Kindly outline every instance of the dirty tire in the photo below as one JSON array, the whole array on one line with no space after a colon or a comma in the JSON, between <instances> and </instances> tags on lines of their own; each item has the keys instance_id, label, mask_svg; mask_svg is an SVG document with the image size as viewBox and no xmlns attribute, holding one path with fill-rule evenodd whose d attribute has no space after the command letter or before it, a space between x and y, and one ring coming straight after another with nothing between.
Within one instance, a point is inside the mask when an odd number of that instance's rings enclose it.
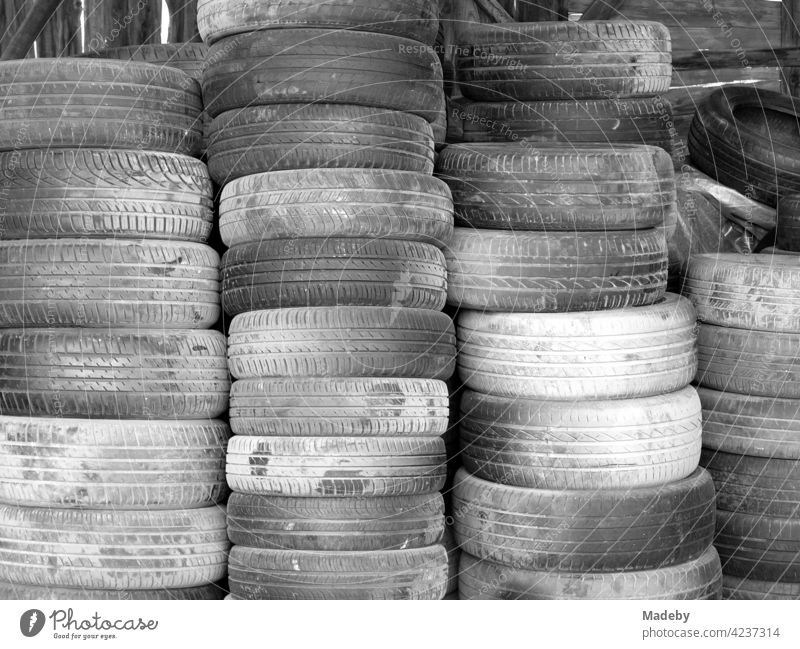
<instances>
[{"instance_id":1,"label":"dirty tire","mask_svg":"<svg viewBox=\"0 0 800 649\"><path fill-rule=\"evenodd\" d=\"M231 592L236 598L262 600L439 600L444 596L447 582L447 559L445 550L440 544L425 548L368 552L324 552L256 549L234 546L230 552L229 579Z\"/></svg>"},{"instance_id":2,"label":"dirty tire","mask_svg":"<svg viewBox=\"0 0 800 649\"><path fill-rule=\"evenodd\" d=\"M225 253L222 260L222 305L228 315L233 316L249 311L279 308L349 306L384 306L405 307L441 311L447 301L447 271L445 258L441 250L429 244L388 239L346 238L331 237L274 240L236 246Z\"/></svg>"},{"instance_id":3,"label":"dirty tire","mask_svg":"<svg viewBox=\"0 0 800 649\"><path fill-rule=\"evenodd\" d=\"M153 590L107 590L76 588L62 588L43 586L35 586L20 584L0 583L0 600L74 600L119 601L166 600L222 600L225 591L219 586L214 584L187 588L165 588Z\"/></svg>"},{"instance_id":4,"label":"dirty tire","mask_svg":"<svg viewBox=\"0 0 800 649\"><path fill-rule=\"evenodd\" d=\"M727 600L800 600L800 584L765 581L734 577L724 576L722 596Z\"/></svg>"},{"instance_id":5,"label":"dirty tire","mask_svg":"<svg viewBox=\"0 0 800 649\"><path fill-rule=\"evenodd\" d=\"M29 508L2 506L0 510L0 581L44 587L88 589L155 590L167 588L187 588L207 585L224 577L229 543L226 535L224 507L218 506L189 510L143 511Z\"/></svg>"},{"instance_id":6,"label":"dirty tire","mask_svg":"<svg viewBox=\"0 0 800 649\"><path fill-rule=\"evenodd\" d=\"M520 570L481 560L463 553L460 566L459 594L461 599L514 600L720 600L722 581L719 556L713 547L709 547L701 556L687 563L645 571L587 574Z\"/></svg>"},{"instance_id":7,"label":"dirty tire","mask_svg":"<svg viewBox=\"0 0 800 649\"><path fill-rule=\"evenodd\" d=\"M695 314L691 302L669 293L664 300L652 306L609 311L555 314L498 314L463 311L458 318L459 374L462 383L476 392L511 397L525 397L545 399L596 400L644 397L677 391L687 386L693 379L697 368L695 345Z\"/></svg>"},{"instance_id":8,"label":"dirty tire","mask_svg":"<svg viewBox=\"0 0 800 649\"><path fill-rule=\"evenodd\" d=\"M337 378L277 379L245 379L234 382L231 390L229 415L232 429L237 435L300 437L435 437L444 435L447 430L449 409L447 385L441 381L427 379Z\"/></svg>"},{"instance_id":9,"label":"dirty tire","mask_svg":"<svg viewBox=\"0 0 800 649\"><path fill-rule=\"evenodd\" d=\"M667 27L656 22L565 21L563 22L505 23L497 25L472 25L462 31L458 64L461 91L470 99L482 101L576 100L605 98L610 93L619 98L659 95L669 90L672 78L671 38Z\"/></svg>"},{"instance_id":10,"label":"dirty tire","mask_svg":"<svg viewBox=\"0 0 800 649\"><path fill-rule=\"evenodd\" d=\"M219 416L226 410L230 385L225 360L225 338L220 332L183 330L138 332L134 330L65 329L9 329L0 331L0 415L117 419L205 419Z\"/></svg>"},{"instance_id":11,"label":"dirty tire","mask_svg":"<svg viewBox=\"0 0 800 649\"><path fill-rule=\"evenodd\" d=\"M46 239L0 242L0 274L4 279L0 292L0 327L30 326L140 327L160 329L208 328L218 320L221 312L219 301L219 256L212 248L204 244L161 241L133 241L117 239L88 240L80 239Z\"/></svg>"},{"instance_id":12,"label":"dirty tire","mask_svg":"<svg viewBox=\"0 0 800 649\"><path fill-rule=\"evenodd\" d=\"M451 241L453 233L453 206L449 188L443 181L420 173L386 170L346 169L312 169L258 174L235 180L227 184L222 191L220 206L220 231L223 240L229 247L268 240L302 237L353 237L417 241L443 248Z\"/></svg>"},{"instance_id":13,"label":"dirty tire","mask_svg":"<svg viewBox=\"0 0 800 649\"><path fill-rule=\"evenodd\" d=\"M435 42L439 24L436 4L426 0L383 0L379 3L369 0L330 0L323 3L309 0L272 0L268 3L251 3L244 0L199 0L197 7L197 22L200 35L206 43L213 43L222 38L240 33L266 29L307 27L382 33L409 38L431 45Z\"/></svg>"},{"instance_id":14,"label":"dirty tire","mask_svg":"<svg viewBox=\"0 0 800 649\"><path fill-rule=\"evenodd\" d=\"M655 229L639 231L594 233L572 232L504 232L489 230L456 228L453 240L445 250L448 273L448 304L459 309L513 313L544 313L617 309L653 304L664 297L667 283L668 253L663 233Z\"/></svg>"},{"instance_id":15,"label":"dirty tire","mask_svg":"<svg viewBox=\"0 0 800 649\"><path fill-rule=\"evenodd\" d=\"M440 438L355 438L349 437L303 438L234 436L229 442L226 468L228 485L236 492L260 495L301 497L345 497L406 496L432 493L441 489L446 479L446 459L444 443Z\"/></svg>"},{"instance_id":16,"label":"dirty tire","mask_svg":"<svg viewBox=\"0 0 800 649\"><path fill-rule=\"evenodd\" d=\"M208 63L204 71L203 94L206 109L213 118L226 111L258 105L323 103L352 104L407 112L418 115L433 123L444 105L442 67L434 50L413 40L389 35L354 31L285 28L277 30L255 31L220 40L209 48Z\"/></svg>"},{"instance_id":17,"label":"dirty tire","mask_svg":"<svg viewBox=\"0 0 800 649\"><path fill-rule=\"evenodd\" d=\"M781 197L778 203L778 209L777 226L775 236L776 246L782 252L791 252L796 253L800 252L800 194L789 194Z\"/></svg>"},{"instance_id":18,"label":"dirty tire","mask_svg":"<svg viewBox=\"0 0 800 649\"><path fill-rule=\"evenodd\" d=\"M431 126L421 117L397 111L342 104L319 103L315 104L290 104L248 107L223 113L211 122L208 135L208 162L210 175L220 186L240 177L261 173L291 170L327 168L348 168L410 171L431 175L434 168L434 147Z\"/></svg>"},{"instance_id":19,"label":"dirty tire","mask_svg":"<svg viewBox=\"0 0 800 649\"><path fill-rule=\"evenodd\" d=\"M701 406L696 391L689 386L677 392L639 399L587 402L536 400L490 396L465 389L461 401L460 432L463 462L468 471L485 480L512 486L540 489L630 489L666 484L688 477L698 465L702 445Z\"/></svg>"},{"instance_id":20,"label":"dirty tire","mask_svg":"<svg viewBox=\"0 0 800 649\"><path fill-rule=\"evenodd\" d=\"M213 212L211 182L205 164L188 156L155 152L83 149L34 150L0 154L0 191L5 198L2 239L30 239L71 237L153 239L205 242L211 233Z\"/></svg>"},{"instance_id":21,"label":"dirty tire","mask_svg":"<svg viewBox=\"0 0 800 649\"><path fill-rule=\"evenodd\" d=\"M426 547L440 542L444 529L444 502L441 494L369 498L306 498L263 496L234 493L228 502L228 536L235 545L264 549L344 552L398 550Z\"/></svg>"},{"instance_id":22,"label":"dirty tire","mask_svg":"<svg viewBox=\"0 0 800 649\"><path fill-rule=\"evenodd\" d=\"M202 102L198 83L179 70L126 61L63 58L59 59L28 59L0 62L0 150L11 151L23 149L95 148L159 151L195 155L200 152L202 136L200 117Z\"/></svg>"},{"instance_id":23,"label":"dirty tire","mask_svg":"<svg viewBox=\"0 0 800 649\"><path fill-rule=\"evenodd\" d=\"M94 58L115 59L126 61L135 61L157 65L163 67L179 69L195 80L201 83L204 64L208 54L208 46L202 43L190 42L176 43L151 44L117 47L100 50L87 55Z\"/></svg>"},{"instance_id":24,"label":"dirty tire","mask_svg":"<svg viewBox=\"0 0 800 649\"><path fill-rule=\"evenodd\" d=\"M242 314L233 319L229 332L229 361L231 374L236 378L307 377L389 377L447 379L452 375L455 365L455 336L452 322L447 315L428 310L386 307L319 307L313 308L279 309Z\"/></svg>"}]
</instances>

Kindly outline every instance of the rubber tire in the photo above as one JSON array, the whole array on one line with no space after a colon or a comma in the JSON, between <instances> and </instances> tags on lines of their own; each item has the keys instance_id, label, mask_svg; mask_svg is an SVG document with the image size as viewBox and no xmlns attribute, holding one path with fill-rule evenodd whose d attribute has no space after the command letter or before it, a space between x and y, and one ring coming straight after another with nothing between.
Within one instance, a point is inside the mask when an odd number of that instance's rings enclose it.
<instances>
[{"instance_id":1,"label":"rubber tire","mask_svg":"<svg viewBox=\"0 0 800 649\"><path fill-rule=\"evenodd\" d=\"M216 417L226 411L230 384L225 361L225 337L217 331L172 330L168 332L64 328L60 329L9 329L0 331L0 415L123 419L206 419Z\"/></svg>"},{"instance_id":2,"label":"rubber tire","mask_svg":"<svg viewBox=\"0 0 800 649\"><path fill-rule=\"evenodd\" d=\"M226 535L224 506L188 510L142 511L29 508L0 506L0 582L59 588L130 590L152 590L203 586L224 578L229 545Z\"/></svg>"},{"instance_id":3,"label":"rubber tire","mask_svg":"<svg viewBox=\"0 0 800 649\"><path fill-rule=\"evenodd\" d=\"M92 57L107 59L116 59L124 61L135 61L157 65L163 67L179 69L197 81L202 82L203 70L208 54L208 46L202 43L192 42L182 42L180 43L146 44L109 48L85 54Z\"/></svg>"},{"instance_id":4,"label":"rubber tire","mask_svg":"<svg viewBox=\"0 0 800 649\"><path fill-rule=\"evenodd\" d=\"M465 389L461 401L460 433L464 466L471 474L488 481L512 486L539 489L580 489L589 490L645 488L674 482L690 476L699 463L702 442L701 407L696 391L689 386L678 392L638 399L590 402L535 400L489 396Z\"/></svg>"},{"instance_id":5,"label":"rubber tire","mask_svg":"<svg viewBox=\"0 0 800 649\"><path fill-rule=\"evenodd\" d=\"M430 175L434 168L434 145L431 127L423 118L402 112L342 104L290 104L249 107L223 113L211 122L208 133L208 161L210 175L220 187L240 177L262 173L290 170L328 168L349 168L410 171Z\"/></svg>"},{"instance_id":6,"label":"rubber tire","mask_svg":"<svg viewBox=\"0 0 800 649\"><path fill-rule=\"evenodd\" d=\"M448 562L448 570L447 595L455 594L457 596L453 599L458 599L459 566L461 555L461 550L457 543L451 526L447 525L445 528L442 544L447 552ZM448 597L443 598L448 600Z\"/></svg>"},{"instance_id":7,"label":"rubber tire","mask_svg":"<svg viewBox=\"0 0 800 649\"><path fill-rule=\"evenodd\" d=\"M0 151L18 151L22 149L95 148L158 151L195 155L200 153L202 142L201 120L202 102L198 82L179 70L135 62L78 58L5 60L0 63Z\"/></svg>"},{"instance_id":8,"label":"rubber tire","mask_svg":"<svg viewBox=\"0 0 800 649\"><path fill-rule=\"evenodd\" d=\"M458 309L510 313L552 313L605 310L650 305L662 299L666 293L668 262L668 252L663 233L655 229L639 231L595 233L506 232L455 227L453 242L445 249L448 275L447 303Z\"/></svg>"},{"instance_id":9,"label":"rubber tire","mask_svg":"<svg viewBox=\"0 0 800 649\"><path fill-rule=\"evenodd\" d=\"M433 49L413 40L389 35L355 31L286 28L277 30L255 31L219 40L210 47L202 87L206 111L214 118L226 111L258 105L330 102L409 112L433 123L444 106L442 66Z\"/></svg>"},{"instance_id":10,"label":"rubber tire","mask_svg":"<svg viewBox=\"0 0 800 649\"><path fill-rule=\"evenodd\" d=\"M253 549L235 545L231 550L229 569L231 594L243 599L280 600L439 600L444 596L447 582L447 559L445 550L440 544L425 548L372 552L320 552Z\"/></svg>"},{"instance_id":11,"label":"rubber tire","mask_svg":"<svg viewBox=\"0 0 800 649\"><path fill-rule=\"evenodd\" d=\"M459 595L461 599L512 600L719 600L723 583L719 557L712 546L701 557L687 563L648 571L586 574L545 571L532 571L513 569L486 561L482 561L463 553L460 566Z\"/></svg>"},{"instance_id":12,"label":"rubber tire","mask_svg":"<svg viewBox=\"0 0 800 649\"><path fill-rule=\"evenodd\" d=\"M228 484L233 491L246 494L298 497L340 497L407 496L433 493L442 489L446 478L446 459L444 443L440 438L368 438L342 437L310 438L234 436L229 442L226 467Z\"/></svg>"},{"instance_id":13,"label":"rubber tire","mask_svg":"<svg viewBox=\"0 0 800 649\"><path fill-rule=\"evenodd\" d=\"M245 379L234 382L231 390L229 415L232 429L237 435L299 437L437 437L447 432L449 408L447 386L444 382L427 379L331 378L288 379Z\"/></svg>"},{"instance_id":14,"label":"rubber tire","mask_svg":"<svg viewBox=\"0 0 800 649\"><path fill-rule=\"evenodd\" d=\"M800 600L800 584L796 584L754 580L723 576L723 599L730 600Z\"/></svg>"},{"instance_id":15,"label":"rubber tire","mask_svg":"<svg viewBox=\"0 0 800 649\"><path fill-rule=\"evenodd\" d=\"M44 239L27 241L0 241L0 275L5 278L0 289L0 327L19 327L69 326L76 327L138 327L160 329L202 329L211 327L220 317L219 289L219 256L212 248L204 244L158 241L132 241L117 239L88 240L82 239Z\"/></svg>"},{"instance_id":16,"label":"rubber tire","mask_svg":"<svg viewBox=\"0 0 800 649\"><path fill-rule=\"evenodd\" d=\"M695 376L697 365L695 346L696 325L694 309L688 300L668 293L664 300L653 306L608 311L561 314L499 314L464 311L458 317L459 375L462 383L474 391L498 396L581 401L645 397L677 391L687 386Z\"/></svg>"},{"instance_id":17,"label":"rubber tire","mask_svg":"<svg viewBox=\"0 0 800 649\"><path fill-rule=\"evenodd\" d=\"M439 28L437 3L426 0L381 0L380 4L371 0L337 0L321 3L309 0L271 0L267 3L251 3L244 0L199 0L197 7L197 21L199 32L205 42L211 44L224 37L249 31L293 27L309 27L382 33L414 39L433 46Z\"/></svg>"},{"instance_id":18,"label":"rubber tire","mask_svg":"<svg viewBox=\"0 0 800 649\"><path fill-rule=\"evenodd\" d=\"M234 492L228 504L228 536L235 545L264 549L339 552L400 550L425 547L438 543L444 532L444 501L440 494L402 497L356 498L302 498L246 495Z\"/></svg>"},{"instance_id":19,"label":"rubber tire","mask_svg":"<svg viewBox=\"0 0 800 649\"><path fill-rule=\"evenodd\" d=\"M232 181L223 188L220 203L220 234L228 247L267 240L303 237L352 237L417 241L444 248L453 237L453 205L449 187L442 181L420 173L385 170L339 169L315 169L257 174Z\"/></svg>"},{"instance_id":20,"label":"rubber tire","mask_svg":"<svg viewBox=\"0 0 800 649\"><path fill-rule=\"evenodd\" d=\"M800 334L777 333L745 330L702 324L699 328L697 341L698 369L696 381L701 386L720 391L771 398L800 399L800 369L796 364L795 358L800 347Z\"/></svg>"},{"instance_id":21,"label":"rubber tire","mask_svg":"<svg viewBox=\"0 0 800 649\"><path fill-rule=\"evenodd\" d=\"M777 227L775 236L776 246L781 252L800 253L800 194L788 194L780 198L778 205Z\"/></svg>"},{"instance_id":22,"label":"rubber tire","mask_svg":"<svg viewBox=\"0 0 800 649\"><path fill-rule=\"evenodd\" d=\"M445 258L441 250L429 244L388 239L350 238L329 237L274 240L236 246L225 253L222 260L222 305L228 315L233 316L249 311L278 308L349 306L396 306L441 311L447 301L447 271Z\"/></svg>"},{"instance_id":23,"label":"rubber tire","mask_svg":"<svg viewBox=\"0 0 800 649\"><path fill-rule=\"evenodd\" d=\"M63 150L35 150L0 153L0 194L5 197L1 239L29 239L70 237L154 239L205 242L211 233L213 213L212 188L206 165L194 158L169 153L92 149L67 149Z\"/></svg>"},{"instance_id":24,"label":"rubber tire","mask_svg":"<svg viewBox=\"0 0 800 649\"><path fill-rule=\"evenodd\" d=\"M486 24L472 24L461 31L457 62L461 91L468 98L480 101L506 101L608 99L661 95L669 90L672 79L671 41L668 28L656 22L564 21L549 22Z\"/></svg>"},{"instance_id":25,"label":"rubber tire","mask_svg":"<svg viewBox=\"0 0 800 649\"><path fill-rule=\"evenodd\" d=\"M703 444L706 449L754 457L790 460L800 459L800 400L753 396L722 392L701 387L698 391L703 408Z\"/></svg>"},{"instance_id":26,"label":"rubber tire","mask_svg":"<svg viewBox=\"0 0 800 649\"><path fill-rule=\"evenodd\" d=\"M376 377L449 379L455 368L455 334L452 322L445 314L427 310L386 307L319 307L315 308L280 309L241 314L233 319L229 332L229 370L235 378L304 377Z\"/></svg>"},{"instance_id":27,"label":"rubber tire","mask_svg":"<svg viewBox=\"0 0 800 649\"><path fill-rule=\"evenodd\" d=\"M218 586L214 584L190 588L149 590L109 590L61 588L0 583L0 600L67 600L122 601L193 600L223 600L224 591Z\"/></svg>"},{"instance_id":28,"label":"rubber tire","mask_svg":"<svg viewBox=\"0 0 800 649\"><path fill-rule=\"evenodd\" d=\"M672 162L667 153L655 147L625 144L608 147L597 145L570 146L561 144L544 144L531 147L530 143L482 144L452 144L441 153L437 166L437 174L451 186L456 213L456 225L490 229L543 231L552 236L557 232L603 232L654 228L665 225L668 210L675 204L675 182Z\"/></svg>"}]
</instances>

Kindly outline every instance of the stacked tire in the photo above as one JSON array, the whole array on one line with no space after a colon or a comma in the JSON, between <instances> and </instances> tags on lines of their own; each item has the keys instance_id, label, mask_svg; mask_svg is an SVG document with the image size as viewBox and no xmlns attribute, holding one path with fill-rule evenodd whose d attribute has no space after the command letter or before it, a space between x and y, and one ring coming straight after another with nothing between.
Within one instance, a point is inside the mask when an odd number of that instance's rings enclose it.
<instances>
[{"instance_id":1,"label":"stacked tire","mask_svg":"<svg viewBox=\"0 0 800 649\"><path fill-rule=\"evenodd\" d=\"M27 599L218 599L217 582L225 577L226 561L224 455L229 429L218 417L226 410L229 387L223 334L208 329L219 320L219 256L205 244L212 221L211 185L206 167L192 156L199 153L201 135L197 121L202 107L198 84L181 72L147 64L83 59L33 59L0 63L0 129L4 134L0 163L3 210L0 263L4 280L0 293L0 580L1 597Z\"/></svg>"},{"instance_id":2,"label":"stacked tire","mask_svg":"<svg viewBox=\"0 0 800 649\"><path fill-rule=\"evenodd\" d=\"M228 506L228 532L233 545L229 563L230 599L441 599L448 589L448 554L443 544L446 462L444 435L448 427L448 380L455 369L455 336L451 319L441 312L446 302L446 264L442 250L453 234L452 200L447 184L433 177L434 123L440 129L444 103L440 63L431 47L439 24L429 2L315 2L280 0L253 2L208 0L198 5L198 26L209 48L203 84L207 110L212 117L208 154L211 175L221 186L220 234L228 249L222 261L222 305L231 320L228 353L232 377L230 420L234 434L227 452L227 481L233 492Z\"/></svg>"},{"instance_id":3,"label":"stacked tire","mask_svg":"<svg viewBox=\"0 0 800 649\"><path fill-rule=\"evenodd\" d=\"M800 378L795 367L800 336L800 271L794 258L781 256L721 254L695 256L689 266L685 291L696 306L700 321L698 385L704 413L703 464L712 475L718 491L716 545L721 557L724 576L724 597L734 599L800 599L800 476L798 472L800 452L797 416L800 405Z\"/></svg>"}]
</instances>

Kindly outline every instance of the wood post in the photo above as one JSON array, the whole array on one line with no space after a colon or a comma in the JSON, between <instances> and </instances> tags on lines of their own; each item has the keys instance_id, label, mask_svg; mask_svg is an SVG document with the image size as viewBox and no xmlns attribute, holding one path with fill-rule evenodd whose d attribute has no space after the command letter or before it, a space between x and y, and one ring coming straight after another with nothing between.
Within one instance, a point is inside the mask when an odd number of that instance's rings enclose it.
<instances>
[{"instance_id":1,"label":"wood post","mask_svg":"<svg viewBox=\"0 0 800 649\"><path fill-rule=\"evenodd\" d=\"M3 39L1 59L5 60L25 58L45 25L61 4L62 0L34 0L24 5L25 16L18 28L13 31L7 29Z\"/></svg>"},{"instance_id":2,"label":"wood post","mask_svg":"<svg viewBox=\"0 0 800 649\"><path fill-rule=\"evenodd\" d=\"M107 48L146 44L161 43L161 0L85 0L86 30L86 50L98 51Z\"/></svg>"},{"instance_id":3,"label":"wood post","mask_svg":"<svg viewBox=\"0 0 800 649\"><path fill-rule=\"evenodd\" d=\"M781 44L783 48L800 46L800 0L783 0L783 11L781 15ZM800 96L800 68L792 66L784 65L782 69L783 85L785 91L794 96Z\"/></svg>"},{"instance_id":4,"label":"wood post","mask_svg":"<svg viewBox=\"0 0 800 649\"><path fill-rule=\"evenodd\" d=\"M167 0L170 16L170 21L168 42L174 43L187 42L196 42L201 41L197 26L197 0Z\"/></svg>"}]
</instances>

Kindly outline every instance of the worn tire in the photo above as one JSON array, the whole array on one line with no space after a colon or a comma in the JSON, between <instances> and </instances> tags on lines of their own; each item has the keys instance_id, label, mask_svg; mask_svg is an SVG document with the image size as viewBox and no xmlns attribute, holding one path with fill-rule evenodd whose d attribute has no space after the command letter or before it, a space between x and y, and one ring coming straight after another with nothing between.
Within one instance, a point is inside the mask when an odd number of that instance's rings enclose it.
<instances>
[{"instance_id":1,"label":"worn tire","mask_svg":"<svg viewBox=\"0 0 800 649\"><path fill-rule=\"evenodd\" d=\"M0 241L0 274L4 279L0 292L0 327L33 327L56 326L91 327L136 327L166 329L208 328L218 320L221 312L219 300L219 256L212 248L204 244L157 241L132 241L117 239L88 240L80 239L45 239L26 241Z\"/></svg>"},{"instance_id":2,"label":"worn tire","mask_svg":"<svg viewBox=\"0 0 800 649\"><path fill-rule=\"evenodd\" d=\"M314 308L280 309L241 314L233 319L229 332L229 361L231 374L236 378L305 377L379 377L448 379L455 369L455 336L452 321L445 314L427 310L385 307L318 307Z\"/></svg>"},{"instance_id":3,"label":"worn tire","mask_svg":"<svg viewBox=\"0 0 800 649\"><path fill-rule=\"evenodd\" d=\"M687 563L645 571L588 574L519 570L477 559L467 554L462 554L460 569L459 594L461 599L517 600L720 600L722 581L719 557L713 547L709 547L703 555Z\"/></svg>"},{"instance_id":4,"label":"worn tire","mask_svg":"<svg viewBox=\"0 0 800 649\"><path fill-rule=\"evenodd\" d=\"M0 514L0 581L41 587L128 590L154 590L205 586L224 577L229 543L226 536L224 507L216 506L190 510L136 511L32 508L1 506Z\"/></svg>"},{"instance_id":5,"label":"worn tire","mask_svg":"<svg viewBox=\"0 0 800 649\"><path fill-rule=\"evenodd\" d=\"M723 599L730 600L800 600L800 583L786 583L767 581L761 581L743 578L724 576L722 593Z\"/></svg>"},{"instance_id":6,"label":"worn tire","mask_svg":"<svg viewBox=\"0 0 800 649\"><path fill-rule=\"evenodd\" d=\"M432 48L413 40L395 36L355 31L286 28L277 30L254 31L223 39L211 45L203 81L203 96L207 112L214 118L226 111L257 105L326 103L349 104L414 113L433 123L444 104L442 67Z\"/></svg>"},{"instance_id":7,"label":"worn tire","mask_svg":"<svg viewBox=\"0 0 800 649\"><path fill-rule=\"evenodd\" d=\"M0 239L32 239L60 237L123 238L173 240L205 242L211 233L213 212L211 183L206 166L190 156L154 152L82 149L34 150L0 153L0 193L4 198L4 208L0 223Z\"/></svg>"},{"instance_id":8,"label":"worn tire","mask_svg":"<svg viewBox=\"0 0 800 649\"><path fill-rule=\"evenodd\" d=\"M688 300L669 294L664 300L653 306L608 311L561 314L498 314L467 311L461 313L458 320L459 374L463 384L478 392L510 397L526 397L542 399L597 400L645 397L677 391L685 387L693 380L697 367L695 344L696 326L694 309Z\"/></svg>"},{"instance_id":9,"label":"worn tire","mask_svg":"<svg viewBox=\"0 0 800 649\"><path fill-rule=\"evenodd\" d=\"M0 62L0 151L17 151L21 149L92 148L162 151L192 155L200 154L202 136L201 121L202 101L198 82L179 70L135 62L74 58L28 59Z\"/></svg>"},{"instance_id":10,"label":"worn tire","mask_svg":"<svg viewBox=\"0 0 800 649\"><path fill-rule=\"evenodd\" d=\"M446 477L446 459L444 443L440 438L365 438L345 437L307 438L234 436L229 442L226 467L228 484L233 491L248 494L299 497L340 497L405 496L434 493L442 488Z\"/></svg>"},{"instance_id":11,"label":"worn tire","mask_svg":"<svg viewBox=\"0 0 800 649\"><path fill-rule=\"evenodd\" d=\"M111 601L174 600L178 601L191 600L222 600L225 592L221 587L215 584L186 588L173 589L169 588L154 590L109 590L49 587L0 583L0 600L86 600Z\"/></svg>"},{"instance_id":12,"label":"worn tire","mask_svg":"<svg viewBox=\"0 0 800 649\"><path fill-rule=\"evenodd\" d=\"M800 253L800 194L789 194L781 197L778 203L778 207L777 224L775 236L776 248L785 253Z\"/></svg>"},{"instance_id":13,"label":"worn tire","mask_svg":"<svg viewBox=\"0 0 800 649\"><path fill-rule=\"evenodd\" d=\"M696 382L701 386L720 391L755 396L789 399L800 399L800 369L796 363L797 351L800 347L800 334L779 333L738 329L702 324L699 328L697 343L698 367Z\"/></svg>"},{"instance_id":14,"label":"worn tire","mask_svg":"<svg viewBox=\"0 0 800 649\"><path fill-rule=\"evenodd\" d=\"M222 260L222 305L228 315L233 316L249 311L278 308L350 306L384 306L405 307L441 311L447 301L447 271L445 258L441 250L429 244L388 239L349 238L330 237L273 240L236 246L225 253Z\"/></svg>"},{"instance_id":15,"label":"worn tire","mask_svg":"<svg viewBox=\"0 0 800 649\"><path fill-rule=\"evenodd\" d=\"M368 552L322 552L254 549L234 546L230 552L229 579L231 594L240 599L315 600L438 600L444 596L447 582L447 559L445 550L440 544L425 548Z\"/></svg>"},{"instance_id":16,"label":"worn tire","mask_svg":"<svg viewBox=\"0 0 800 649\"><path fill-rule=\"evenodd\" d=\"M457 61L462 93L471 99L482 101L608 99L659 95L669 90L672 78L671 40L668 28L656 22L564 21L560 22L507 23L496 25L475 24L464 29L460 35L462 43Z\"/></svg>"},{"instance_id":17,"label":"worn tire","mask_svg":"<svg viewBox=\"0 0 800 649\"><path fill-rule=\"evenodd\" d=\"M675 204L675 184L672 163L667 153L655 147L625 144L616 146L543 144L532 148L530 144L517 143L497 144L452 144L441 153L437 166L437 174L451 186L456 214L456 224L478 228L512 230L539 230L551 235L558 231L604 232L626 230L641 230L663 226L667 220L667 213Z\"/></svg>"},{"instance_id":18,"label":"worn tire","mask_svg":"<svg viewBox=\"0 0 800 649\"><path fill-rule=\"evenodd\" d=\"M230 384L225 361L225 337L217 331L174 330L166 332L150 331L64 328L60 329L9 329L0 331L0 415L125 419L204 419L216 417L226 411Z\"/></svg>"},{"instance_id":19,"label":"worn tire","mask_svg":"<svg viewBox=\"0 0 800 649\"><path fill-rule=\"evenodd\" d=\"M220 234L228 247L267 240L303 237L352 237L417 241L443 248L451 241L453 233L453 205L449 188L443 181L420 173L385 170L347 169L315 169L258 174L235 180L227 184L222 191L220 206Z\"/></svg>"},{"instance_id":20,"label":"worn tire","mask_svg":"<svg viewBox=\"0 0 800 649\"><path fill-rule=\"evenodd\" d=\"M421 117L397 111L342 104L319 103L315 104L290 104L248 107L223 113L211 122L208 134L208 160L210 176L221 186L240 177L266 172L326 168L348 168L411 171L430 175L434 168L434 147L431 126Z\"/></svg>"},{"instance_id":21,"label":"worn tire","mask_svg":"<svg viewBox=\"0 0 800 649\"><path fill-rule=\"evenodd\" d=\"M179 69L197 81L201 82L205 61L208 55L208 46L202 43L188 42L180 43L147 44L109 48L85 54L93 58L114 59L125 61L134 61L153 64L162 67Z\"/></svg>"},{"instance_id":22,"label":"worn tire","mask_svg":"<svg viewBox=\"0 0 800 649\"><path fill-rule=\"evenodd\" d=\"M231 391L229 417L233 431L238 435L298 437L435 437L444 435L448 426L448 390L445 382L426 379L347 378L287 379L245 379L234 382Z\"/></svg>"},{"instance_id":23,"label":"worn tire","mask_svg":"<svg viewBox=\"0 0 800 649\"><path fill-rule=\"evenodd\" d=\"M427 547L440 541L444 531L444 501L440 494L367 498L308 498L261 496L233 493L228 504L228 535L234 545L277 550L296 550L338 552L401 550L405 549Z\"/></svg>"},{"instance_id":24,"label":"worn tire","mask_svg":"<svg viewBox=\"0 0 800 649\"><path fill-rule=\"evenodd\" d=\"M447 302L454 308L509 313L548 313L572 311L595 311L649 305L661 300L666 292L668 263L668 249L663 233L655 229L640 231L595 233L507 232L462 228L456 228L453 240L445 250L448 275Z\"/></svg>"},{"instance_id":25,"label":"worn tire","mask_svg":"<svg viewBox=\"0 0 800 649\"><path fill-rule=\"evenodd\" d=\"M677 392L646 398L582 403L571 401L532 400L484 395L467 389L462 395L460 433L464 466L471 473L485 480L506 485L539 489L624 489L648 487L670 483L688 477L698 465L702 445L701 406L696 391L689 386Z\"/></svg>"},{"instance_id":26,"label":"worn tire","mask_svg":"<svg viewBox=\"0 0 800 649\"><path fill-rule=\"evenodd\" d=\"M199 0L197 7L197 21L199 32L205 42L211 44L222 38L236 34L257 30L305 27L382 33L414 39L433 46L438 30L438 13L436 4L426 0L383 0L379 3L369 0L337 0L321 3L308 0L271 0L267 3L251 3L244 0Z\"/></svg>"}]
</instances>

